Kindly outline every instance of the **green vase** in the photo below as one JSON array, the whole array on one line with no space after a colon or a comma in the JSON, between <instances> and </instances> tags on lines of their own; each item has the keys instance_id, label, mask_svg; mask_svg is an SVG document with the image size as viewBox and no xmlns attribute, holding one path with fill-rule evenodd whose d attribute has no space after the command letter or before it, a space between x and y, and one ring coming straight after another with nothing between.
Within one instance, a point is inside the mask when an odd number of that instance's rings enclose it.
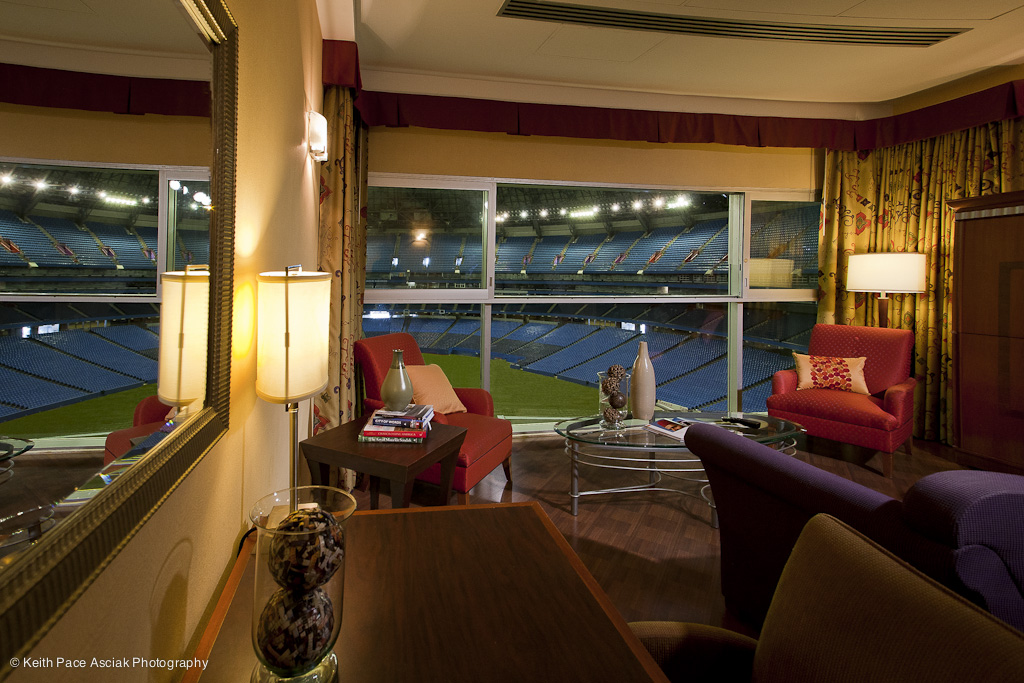
<instances>
[{"instance_id":1,"label":"green vase","mask_svg":"<svg viewBox=\"0 0 1024 683\"><path fill-rule=\"evenodd\" d=\"M412 401L413 393L413 386L404 364L402 349L394 349L391 367L387 373L381 386L381 398L384 403L386 410L397 411L403 410Z\"/></svg>"}]
</instances>

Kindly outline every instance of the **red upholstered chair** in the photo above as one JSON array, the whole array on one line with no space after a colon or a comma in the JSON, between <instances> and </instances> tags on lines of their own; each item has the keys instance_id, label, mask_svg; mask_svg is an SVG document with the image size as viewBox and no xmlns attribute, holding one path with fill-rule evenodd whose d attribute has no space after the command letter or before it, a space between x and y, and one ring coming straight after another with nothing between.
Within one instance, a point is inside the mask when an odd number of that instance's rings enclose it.
<instances>
[{"instance_id":1,"label":"red upholstered chair","mask_svg":"<svg viewBox=\"0 0 1024 683\"><path fill-rule=\"evenodd\" d=\"M154 395L145 398L137 403L133 416L133 426L110 433L106 438L104 460L105 465L129 452L133 446L133 439L150 435L158 429L165 423L165 419L171 408L159 401L158 396Z\"/></svg>"},{"instance_id":2,"label":"red upholstered chair","mask_svg":"<svg viewBox=\"0 0 1024 683\"><path fill-rule=\"evenodd\" d=\"M494 417L493 398L485 389L455 387L455 392L468 411L464 413L435 413L433 421L464 427L467 431L457 462L453 483L460 504L468 503L468 492L501 463L507 479L511 483L510 460L512 437L512 430L510 421ZM354 345L355 360L362 374L365 393L363 407L365 414L384 406L380 396L380 388L391 364L394 349L402 349L406 366L424 364L423 356L414 338L408 333L393 333L359 340ZM440 465L436 464L422 473L418 478L437 485L440 480Z\"/></svg>"},{"instance_id":3,"label":"red upholstered chair","mask_svg":"<svg viewBox=\"0 0 1024 683\"><path fill-rule=\"evenodd\" d=\"M797 390L798 380L795 369L776 372L772 381L772 395L767 399L768 414L797 422L811 435L874 449L883 452L882 469L884 476L891 477L894 451L903 443L910 454L914 411L914 390L917 382L910 374L914 337L912 331L858 326L818 324L812 329L808 355L848 358L865 356L864 377L870 395L831 389L812 388Z\"/></svg>"}]
</instances>

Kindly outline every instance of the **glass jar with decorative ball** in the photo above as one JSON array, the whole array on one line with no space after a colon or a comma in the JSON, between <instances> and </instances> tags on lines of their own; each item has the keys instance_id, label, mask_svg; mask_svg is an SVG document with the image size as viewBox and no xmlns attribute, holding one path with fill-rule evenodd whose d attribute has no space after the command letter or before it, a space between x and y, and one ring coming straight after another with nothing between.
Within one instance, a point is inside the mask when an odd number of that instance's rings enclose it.
<instances>
[{"instance_id":1,"label":"glass jar with decorative ball","mask_svg":"<svg viewBox=\"0 0 1024 683\"><path fill-rule=\"evenodd\" d=\"M630 376L622 365L613 365L606 371L598 373L598 394L599 398L598 411L601 421L601 425L606 429L622 429L628 412Z\"/></svg>"},{"instance_id":2,"label":"glass jar with decorative ball","mask_svg":"<svg viewBox=\"0 0 1024 683\"><path fill-rule=\"evenodd\" d=\"M356 508L355 499L343 490L322 486L308 486L281 490L258 500L251 510L250 518L257 531L252 638L258 662L251 675L250 683L324 683L335 679L338 659L332 651L340 630L342 615L346 542L346 521Z\"/></svg>"}]
</instances>

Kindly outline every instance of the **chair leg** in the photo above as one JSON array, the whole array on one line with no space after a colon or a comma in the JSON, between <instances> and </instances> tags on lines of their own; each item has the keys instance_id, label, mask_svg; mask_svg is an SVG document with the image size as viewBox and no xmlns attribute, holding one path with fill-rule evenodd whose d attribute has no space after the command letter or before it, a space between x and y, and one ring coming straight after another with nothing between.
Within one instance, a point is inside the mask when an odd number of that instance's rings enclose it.
<instances>
[{"instance_id":1,"label":"chair leg","mask_svg":"<svg viewBox=\"0 0 1024 683\"><path fill-rule=\"evenodd\" d=\"M511 455L502 462L503 470L506 477L508 483L512 482L511 470L510 469L510 463Z\"/></svg>"},{"instance_id":2,"label":"chair leg","mask_svg":"<svg viewBox=\"0 0 1024 683\"><path fill-rule=\"evenodd\" d=\"M457 503L464 506L469 504L469 499L468 492L457 491Z\"/></svg>"},{"instance_id":3,"label":"chair leg","mask_svg":"<svg viewBox=\"0 0 1024 683\"><path fill-rule=\"evenodd\" d=\"M891 480L893 473L894 453L881 452L882 475Z\"/></svg>"}]
</instances>

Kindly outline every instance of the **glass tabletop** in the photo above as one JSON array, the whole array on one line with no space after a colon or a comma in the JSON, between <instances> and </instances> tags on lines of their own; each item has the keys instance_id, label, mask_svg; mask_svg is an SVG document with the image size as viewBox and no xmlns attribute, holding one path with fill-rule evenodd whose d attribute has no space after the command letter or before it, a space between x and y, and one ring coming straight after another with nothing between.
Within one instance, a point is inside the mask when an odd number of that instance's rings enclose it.
<instances>
[{"instance_id":1,"label":"glass tabletop","mask_svg":"<svg viewBox=\"0 0 1024 683\"><path fill-rule=\"evenodd\" d=\"M12 437L0 436L0 461L7 460L17 456L31 449L34 445L33 441Z\"/></svg>"},{"instance_id":2,"label":"glass tabletop","mask_svg":"<svg viewBox=\"0 0 1024 683\"><path fill-rule=\"evenodd\" d=\"M624 421L622 429L610 429L602 426L602 418L598 415L569 419L556 424L554 428L559 435L574 441L598 445L632 449L656 448L660 449L685 448L683 440L652 431L646 426L662 418L680 418L685 421L714 424L762 443L772 443L794 437L804 432L804 428L795 423L768 415L719 412L677 412L657 411L651 421L630 418Z\"/></svg>"}]
</instances>

